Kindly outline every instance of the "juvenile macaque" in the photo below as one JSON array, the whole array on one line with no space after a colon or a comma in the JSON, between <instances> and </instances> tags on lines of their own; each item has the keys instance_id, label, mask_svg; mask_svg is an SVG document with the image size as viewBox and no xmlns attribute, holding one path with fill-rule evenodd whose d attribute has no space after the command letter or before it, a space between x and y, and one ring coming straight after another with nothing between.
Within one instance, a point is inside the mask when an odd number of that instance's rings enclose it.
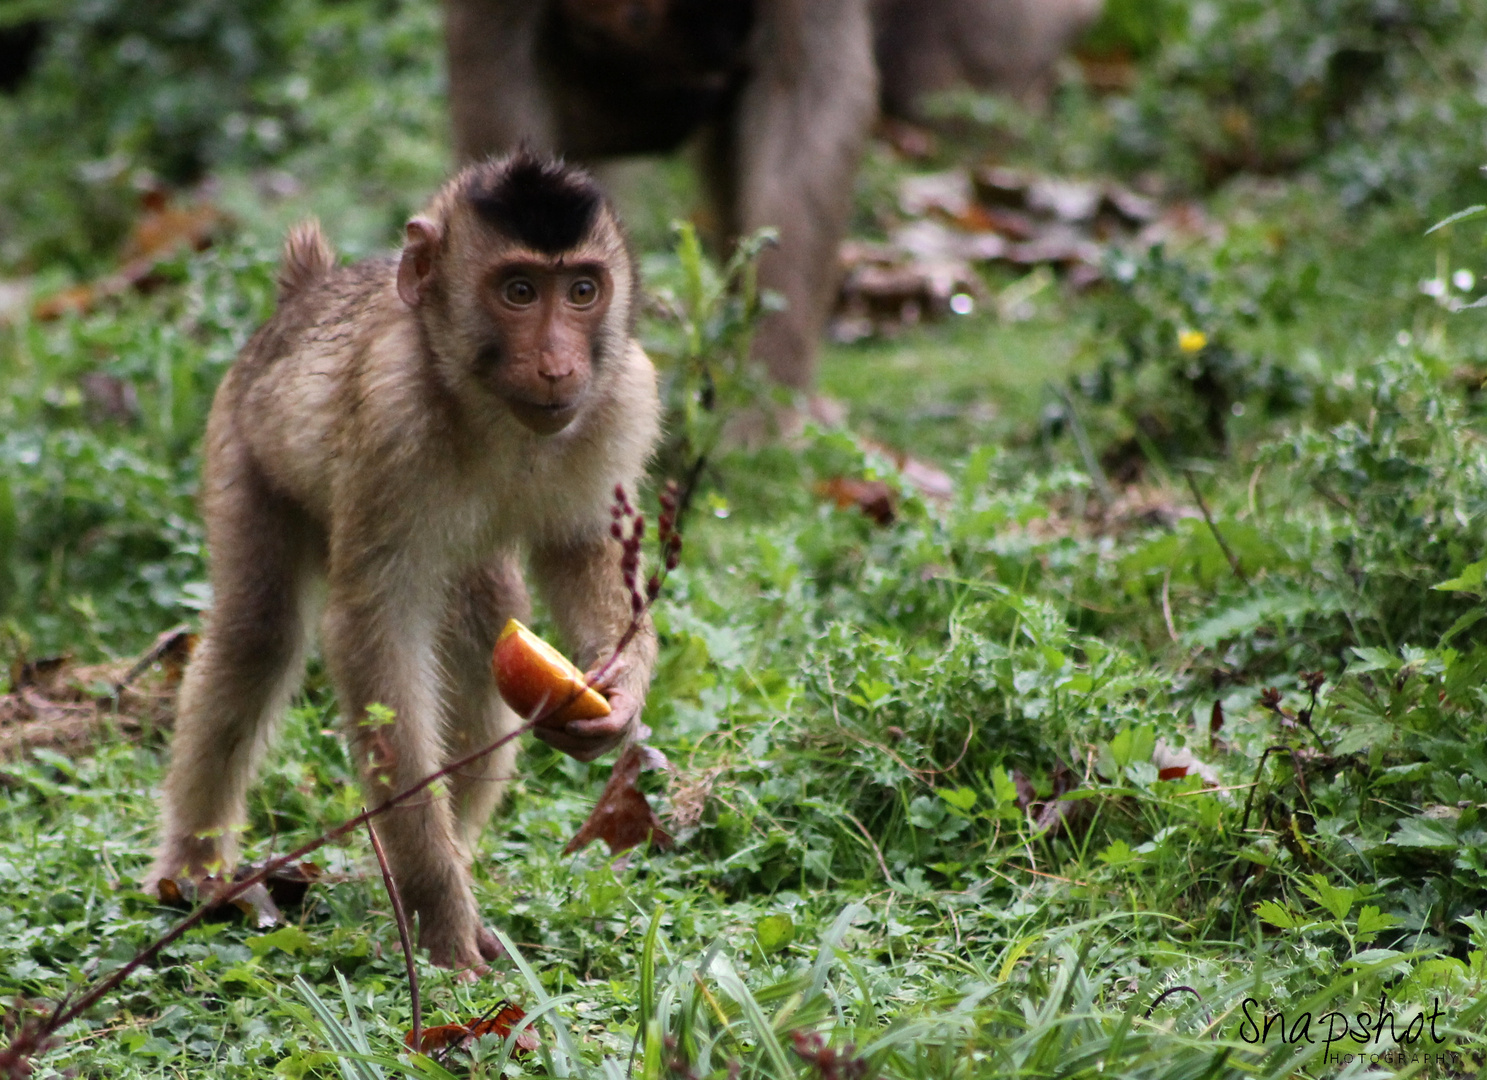
<instances>
[{"instance_id":1,"label":"juvenile macaque","mask_svg":"<svg viewBox=\"0 0 1487 1080\"><path fill-rule=\"evenodd\" d=\"M215 599L204 637L185 676L163 806L162 842L147 881L218 874L232 866L249 783L301 672L310 627L321 608L321 640L369 807L522 723L498 698L490 668L493 645L508 617L527 617L522 555L579 664L593 669L608 659L632 618L609 512L616 484L633 491L659 432L655 371L632 335L637 270L611 208L587 174L526 152L464 168L407 227L401 256L339 267L316 224L297 227L285 245L277 312L244 349L217 392L208 426L203 491ZM377 821L403 902L419 919L421 941L440 965L477 966L498 951L476 908L469 875L472 846L514 770L515 745L509 744L433 792L388 812ZM613 711L605 717L537 729L538 737L583 761L620 744L637 722L656 654L648 621L622 653L603 687ZM373 702L392 710L392 722L378 722Z\"/></svg>"}]
</instances>

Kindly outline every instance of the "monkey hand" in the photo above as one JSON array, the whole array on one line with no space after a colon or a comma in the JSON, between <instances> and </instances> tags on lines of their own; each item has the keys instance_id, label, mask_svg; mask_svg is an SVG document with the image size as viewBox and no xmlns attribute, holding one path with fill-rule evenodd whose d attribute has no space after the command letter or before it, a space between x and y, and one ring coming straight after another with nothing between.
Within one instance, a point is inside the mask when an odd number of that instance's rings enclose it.
<instances>
[{"instance_id":1,"label":"monkey hand","mask_svg":"<svg viewBox=\"0 0 1487 1080\"><path fill-rule=\"evenodd\" d=\"M604 678L591 684L607 698L611 710L608 715L594 719L569 721L560 726L537 726L532 733L549 745L583 762L593 761L620 744L637 723L642 704L639 697L624 687L624 671L612 668ZM585 677L593 681L597 672L589 672Z\"/></svg>"}]
</instances>

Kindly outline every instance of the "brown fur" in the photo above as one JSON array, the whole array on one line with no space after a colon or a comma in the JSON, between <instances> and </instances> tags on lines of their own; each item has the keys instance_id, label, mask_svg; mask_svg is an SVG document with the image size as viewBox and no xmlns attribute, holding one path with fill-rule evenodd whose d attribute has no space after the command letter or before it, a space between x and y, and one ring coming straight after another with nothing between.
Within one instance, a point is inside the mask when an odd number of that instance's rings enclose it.
<instances>
[{"instance_id":1,"label":"brown fur","mask_svg":"<svg viewBox=\"0 0 1487 1080\"><path fill-rule=\"evenodd\" d=\"M202 501L208 529L214 601L201 645L186 672L163 808L162 841L147 884L184 874L198 877L231 867L248 786L301 671L311 626L320 613L321 642L370 806L520 724L496 693L489 667L494 639L507 618L529 611L519 563L524 555L580 665L593 666L608 657L631 618L607 511L615 484L634 490L658 433L655 371L629 331L635 268L608 205L571 257L600 262L613 281L582 372L566 372L577 406L565 428L542 436L521 422L506 398L513 376L493 380L480 359L482 346L501 339L508 318L483 285L511 261L537 258L478 220L463 192L471 181L511 166L500 162L473 166L449 183L410 227L403 256L333 268L313 226L293 234L287 247L279 312L251 339L219 388L208 424ZM481 925L468 876L473 843L512 774L516 747L512 743L453 780L448 793L391 811L379 823L396 881L436 963L474 967L494 955L494 939ZM543 735L585 761L622 739L635 724L654 662L655 644L648 622L626 651L610 692L613 716ZM499 364L528 372L525 394L548 393L542 357L515 355L506 340ZM390 707L396 716L387 728L368 726L366 708L374 702Z\"/></svg>"},{"instance_id":2,"label":"brown fur","mask_svg":"<svg viewBox=\"0 0 1487 1080\"><path fill-rule=\"evenodd\" d=\"M287 237L278 277L278 295L281 303L294 294L325 277L334 269L336 261L334 250L324 236L317 220L309 220L292 227Z\"/></svg>"}]
</instances>

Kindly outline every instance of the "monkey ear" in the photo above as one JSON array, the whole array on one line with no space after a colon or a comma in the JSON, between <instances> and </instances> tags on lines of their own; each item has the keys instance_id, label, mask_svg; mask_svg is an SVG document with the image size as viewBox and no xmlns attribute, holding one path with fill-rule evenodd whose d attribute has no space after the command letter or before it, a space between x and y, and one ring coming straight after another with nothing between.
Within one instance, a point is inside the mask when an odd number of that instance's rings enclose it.
<instances>
[{"instance_id":1,"label":"monkey ear","mask_svg":"<svg viewBox=\"0 0 1487 1080\"><path fill-rule=\"evenodd\" d=\"M399 295L409 307L416 308L422 301L426 286L433 269L436 254L441 237L438 227L426 217L414 217L405 227L405 241L397 275L397 287Z\"/></svg>"}]
</instances>

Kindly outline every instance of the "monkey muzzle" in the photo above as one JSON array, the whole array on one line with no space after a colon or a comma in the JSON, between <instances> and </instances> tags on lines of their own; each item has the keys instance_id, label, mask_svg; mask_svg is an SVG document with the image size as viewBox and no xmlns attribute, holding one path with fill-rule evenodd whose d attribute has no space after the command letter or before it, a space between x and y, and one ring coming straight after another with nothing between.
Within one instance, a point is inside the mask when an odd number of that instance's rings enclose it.
<instances>
[{"instance_id":1,"label":"monkey muzzle","mask_svg":"<svg viewBox=\"0 0 1487 1080\"><path fill-rule=\"evenodd\" d=\"M579 402L575 400L564 402L542 403L508 399L507 404L518 421L535 434L546 436L557 434L569 426L579 411Z\"/></svg>"}]
</instances>

